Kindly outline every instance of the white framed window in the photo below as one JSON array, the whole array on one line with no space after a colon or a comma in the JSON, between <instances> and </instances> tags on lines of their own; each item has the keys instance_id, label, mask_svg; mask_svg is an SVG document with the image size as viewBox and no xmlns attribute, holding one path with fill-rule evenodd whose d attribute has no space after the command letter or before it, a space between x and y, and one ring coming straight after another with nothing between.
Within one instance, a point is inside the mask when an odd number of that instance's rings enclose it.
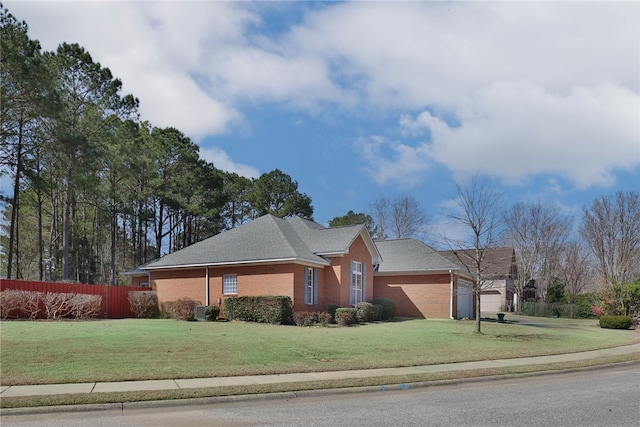
<instances>
[{"instance_id":1,"label":"white framed window","mask_svg":"<svg viewBox=\"0 0 640 427\"><path fill-rule=\"evenodd\" d=\"M237 275L235 274L227 274L223 275L223 294L226 295L236 295L237 293Z\"/></svg>"},{"instance_id":2,"label":"white framed window","mask_svg":"<svg viewBox=\"0 0 640 427\"><path fill-rule=\"evenodd\" d=\"M360 302L364 302L365 296L365 274L364 263L357 261L351 261L351 269L350 292L350 302L352 306Z\"/></svg>"},{"instance_id":3,"label":"white framed window","mask_svg":"<svg viewBox=\"0 0 640 427\"><path fill-rule=\"evenodd\" d=\"M304 300L305 304L309 305L313 305L318 303L318 276L317 269L309 268L305 268L305 289Z\"/></svg>"}]
</instances>

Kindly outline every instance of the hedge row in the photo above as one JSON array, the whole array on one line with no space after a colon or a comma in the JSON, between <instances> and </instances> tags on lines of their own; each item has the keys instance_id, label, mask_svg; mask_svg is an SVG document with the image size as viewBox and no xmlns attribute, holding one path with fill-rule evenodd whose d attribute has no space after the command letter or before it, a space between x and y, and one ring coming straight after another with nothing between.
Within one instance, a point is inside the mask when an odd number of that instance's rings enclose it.
<instances>
[{"instance_id":1,"label":"hedge row","mask_svg":"<svg viewBox=\"0 0 640 427\"><path fill-rule=\"evenodd\" d=\"M228 320L237 320L271 324L289 325L293 324L293 311L291 298L287 296L244 296L240 297L232 297L225 300L225 315Z\"/></svg>"},{"instance_id":2,"label":"hedge row","mask_svg":"<svg viewBox=\"0 0 640 427\"><path fill-rule=\"evenodd\" d=\"M599 320L599 325L601 328L616 329L621 329L626 330L631 327L633 322L631 316L623 316L619 315L615 316L602 315Z\"/></svg>"},{"instance_id":3,"label":"hedge row","mask_svg":"<svg viewBox=\"0 0 640 427\"><path fill-rule=\"evenodd\" d=\"M65 318L86 319L95 318L100 314L102 297L97 295L74 293L60 293L17 290L5 290L0 293L0 318L4 320L11 318L23 318L30 319L43 318L55 320Z\"/></svg>"}]
</instances>

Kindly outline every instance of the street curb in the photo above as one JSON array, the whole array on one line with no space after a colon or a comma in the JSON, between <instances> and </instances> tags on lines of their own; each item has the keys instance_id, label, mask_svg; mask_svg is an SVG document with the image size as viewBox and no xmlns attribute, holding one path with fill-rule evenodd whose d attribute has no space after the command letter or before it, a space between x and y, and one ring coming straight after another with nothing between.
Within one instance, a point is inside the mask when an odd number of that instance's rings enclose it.
<instances>
[{"instance_id":1,"label":"street curb","mask_svg":"<svg viewBox=\"0 0 640 427\"><path fill-rule=\"evenodd\" d=\"M403 391L444 386L451 386L474 383L538 377L549 375L566 374L628 366L640 365L640 360L628 361L583 367L520 373L515 373L484 376L473 376L455 379L389 384L382 384L378 386L347 387L327 389L292 391L261 394L251 394L228 396L159 400L131 402L120 402L100 404L69 405L13 408L0 408L0 416L35 415L58 413L98 412L134 410L186 406L197 406L229 403L274 400L292 400L304 398L320 397L332 395L343 395L363 393L376 393L392 391Z\"/></svg>"}]
</instances>

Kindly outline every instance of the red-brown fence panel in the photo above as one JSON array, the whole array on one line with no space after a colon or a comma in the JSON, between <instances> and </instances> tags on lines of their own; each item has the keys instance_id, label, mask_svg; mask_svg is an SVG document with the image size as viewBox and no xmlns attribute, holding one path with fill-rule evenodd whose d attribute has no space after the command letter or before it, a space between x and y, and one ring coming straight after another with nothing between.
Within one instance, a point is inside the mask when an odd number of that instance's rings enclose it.
<instances>
[{"instance_id":1,"label":"red-brown fence panel","mask_svg":"<svg viewBox=\"0 0 640 427\"><path fill-rule=\"evenodd\" d=\"M28 281L24 280L0 279L0 291L7 289L59 293L76 293L83 294L98 295L102 297L102 304L100 318L106 318L110 319L135 317L135 314L131 311L128 299L129 292L136 291L150 291L149 287L132 287L114 286L94 284L81 284L50 282Z\"/></svg>"}]
</instances>

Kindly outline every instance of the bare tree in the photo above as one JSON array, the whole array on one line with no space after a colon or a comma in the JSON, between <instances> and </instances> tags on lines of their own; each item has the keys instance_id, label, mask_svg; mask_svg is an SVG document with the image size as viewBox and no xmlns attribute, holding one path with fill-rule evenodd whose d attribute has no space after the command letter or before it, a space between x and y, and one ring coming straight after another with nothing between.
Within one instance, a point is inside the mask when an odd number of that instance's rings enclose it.
<instances>
[{"instance_id":1,"label":"bare tree","mask_svg":"<svg viewBox=\"0 0 640 427\"><path fill-rule=\"evenodd\" d=\"M518 266L518 278L515 283L515 290L518 296L518 303L516 309L520 310L520 301L523 295L525 286L533 279L544 298L546 294L546 289L557 275L559 256L563 246L569 237L573 221L567 215L563 215L560 208L556 205L545 205L539 203L518 203L512 206L504 215L505 231L505 238L509 245L515 247Z\"/></svg>"},{"instance_id":2,"label":"bare tree","mask_svg":"<svg viewBox=\"0 0 640 427\"><path fill-rule=\"evenodd\" d=\"M604 283L623 283L640 277L640 202L638 192L617 192L614 197L609 196L596 199L590 208L584 209L581 233L596 259L600 276Z\"/></svg>"},{"instance_id":3,"label":"bare tree","mask_svg":"<svg viewBox=\"0 0 640 427\"><path fill-rule=\"evenodd\" d=\"M567 242L563 248L560 257L559 279L565 284L565 293L568 297L568 303L572 304L576 304L577 295L581 293L587 286L590 280L591 263L585 247L581 242Z\"/></svg>"},{"instance_id":4,"label":"bare tree","mask_svg":"<svg viewBox=\"0 0 640 427\"><path fill-rule=\"evenodd\" d=\"M480 294L484 290L494 285L488 272L487 250L498 246L499 239L502 225L500 219L500 209L502 205L502 194L498 192L492 187L487 179L479 175L475 175L469 182L464 185L456 183L458 211L450 215L453 220L464 228L467 235L455 245L472 257L471 266L467 266L468 271L475 279L474 295L475 305L475 333L481 333L481 324L480 320L481 306ZM461 265L467 265L461 261Z\"/></svg>"},{"instance_id":5,"label":"bare tree","mask_svg":"<svg viewBox=\"0 0 640 427\"><path fill-rule=\"evenodd\" d=\"M393 238L397 239L406 238L423 238L427 231L429 220L428 216L414 197L406 194L402 194L392 199L387 197L378 198L372 204L370 208L373 217L378 226L378 232L375 238L379 240L384 240L388 238Z\"/></svg>"}]
</instances>

